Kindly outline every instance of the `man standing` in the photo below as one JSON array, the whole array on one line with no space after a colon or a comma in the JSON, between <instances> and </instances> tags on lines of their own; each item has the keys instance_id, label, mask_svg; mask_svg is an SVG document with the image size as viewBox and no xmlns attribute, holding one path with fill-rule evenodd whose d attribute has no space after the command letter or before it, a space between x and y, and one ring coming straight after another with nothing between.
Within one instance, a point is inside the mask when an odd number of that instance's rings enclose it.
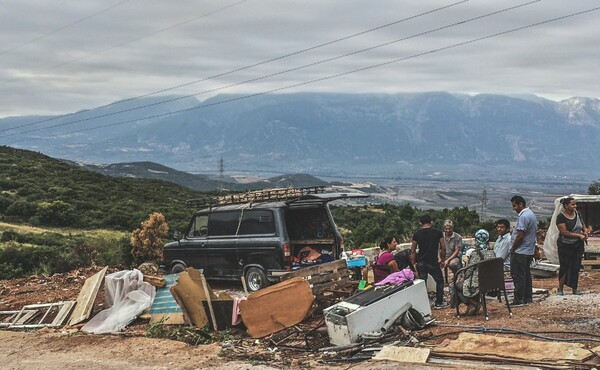
<instances>
[{"instance_id":1,"label":"man standing","mask_svg":"<svg viewBox=\"0 0 600 370\"><path fill-rule=\"evenodd\" d=\"M444 237L443 241L445 253L444 259L442 264L442 268L449 267L453 274L456 274L456 271L460 268L459 254L461 250L463 242L462 240L462 236L454 231L454 226L453 221L449 220L444 220Z\"/></svg>"},{"instance_id":2,"label":"man standing","mask_svg":"<svg viewBox=\"0 0 600 370\"><path fill-rule=\"evenodd\" d=\"M434 308L439 309L444 308L449 306L448 302L444 302L444 283L440 266L442 262L441 254L443 246L443 234L441 230L432 227L432 218L428 215L423 215L420 219L421 229L414 233L412 240L410 260L413 266L417 272L417 276L426 282L429 274L431 274L436 283L436 299ZM417 255L417 245L419 250Z\"/></svg>"},{"instance_id":3,"label":"man standing","mask_svg":"<svg viewBox=\"0 0 600 370\"><path fill-rule=\"evenodd\" d=\"M504 271L506 272L510 271L510 259L511 239L509 234L510 230L510 222L506 219L500 219L496 221L496 230L498 234L498 237L495 243L494 250L496 257L501 257L504 261Z\"/></svg>"},{"instance_id":4,"label":"man standing","mask_svg":"<svg viewBox=\"0 0 600 370\"><path fill-rule=\"evenodd\" d=\"M530 268L536 245L537 233L536 235L537 220L535 214L527 207L524 198L516 195L511 198L512 207L518 215L517 223L511 235L511 246L510 269L515 288L514 291L514 300L511 304L516 306L526 304L532 302L532 280Z\"/></svg>"}]
</instances>

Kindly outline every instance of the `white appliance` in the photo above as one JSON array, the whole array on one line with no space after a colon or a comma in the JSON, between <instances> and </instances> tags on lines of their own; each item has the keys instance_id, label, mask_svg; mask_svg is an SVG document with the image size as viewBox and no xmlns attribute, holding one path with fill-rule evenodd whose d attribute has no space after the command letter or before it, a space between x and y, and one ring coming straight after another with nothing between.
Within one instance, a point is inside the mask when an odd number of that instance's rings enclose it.
<instances>
[{"instance_id":1,"label":"white appliance","mask_svg":"<svg viewBox=\"0 0 600 370\"><path fill-rule=\"evenodd\" d=\"M340 346L358 342L360 336L364 333L379 331L389 319L393 317L406 303L411 303L412 307L418 311L425 317L431 315L431 310L425 282L416 278L412 284L395 286L391 285L376 287L360 293L344 301L327 308L323 311L330 341L333 345Z\"/></svg>"}]
</instances>

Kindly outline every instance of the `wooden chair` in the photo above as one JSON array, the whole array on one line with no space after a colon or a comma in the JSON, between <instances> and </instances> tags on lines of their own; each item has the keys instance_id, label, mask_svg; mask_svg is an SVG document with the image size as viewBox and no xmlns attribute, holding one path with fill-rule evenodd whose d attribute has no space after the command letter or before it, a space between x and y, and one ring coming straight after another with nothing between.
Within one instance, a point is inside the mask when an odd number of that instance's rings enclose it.
<instances>
[{"instance_id":1,"label":"wooden chair","mask_svg":"<svg viewBox=\"0 0 600 370\"><path fill-rule=\"evenodd\" d=\"M511 317L512 317L512 313L508 299L504 281L503 259L498 257L481 261L465 267L458 270L453 280L455 288L454 291L454 297L456 304L456 308L457 316L460 317L459 307L460 305L460 299L458 296L458 290L456 287L457 278L462 274L469 269L474 268L478 269L479 296L480 302L483 308L484 315L486 320L489 320L489 316L487 312L486 299L486 293L493 291L497 292L498 301L501 302L501 297L500 292L503 292L507 308Z\"/></svg>"}]
</instances>

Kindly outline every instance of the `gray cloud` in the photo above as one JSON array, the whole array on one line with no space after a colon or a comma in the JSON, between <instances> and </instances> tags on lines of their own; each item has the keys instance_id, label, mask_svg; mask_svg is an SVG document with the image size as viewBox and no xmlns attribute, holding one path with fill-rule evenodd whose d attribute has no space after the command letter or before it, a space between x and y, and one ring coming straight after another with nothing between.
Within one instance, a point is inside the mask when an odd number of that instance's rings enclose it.
<instances>
[{"instance_id":1,"label":"gray cloud","mask_svg":"<svg viewBox=\"0 0 600 370\"><path fill-rule=\"evenodd\" d=\"M232 70L405 18L456 2L427 0L409 2L349 0L313 1L302 0L192 1L130 0L78 23L73 23L122 1L103 2L88 0L64 3L41 0L6 0L0 18L0 116L67 113L141 95ZM288 91L415 92L441 90L470 93L533 93L552 99L561 99L576 96L600 97L595 81L600 71L600 21L600 11L590 13L384 66L296 88ZM255 82L221 90L228 93L251 93L275 89L415 55L469 40L598 6L595 0L545 0L528 6L327 63ZM472 0L460 5L292 57L193 85L169 93L193 94L334 57L395 40L524 2ZM206 98L212 94L199 95L200 100ZM52 32L71 23L69 28Z\"/></svg>"}]
</instances>

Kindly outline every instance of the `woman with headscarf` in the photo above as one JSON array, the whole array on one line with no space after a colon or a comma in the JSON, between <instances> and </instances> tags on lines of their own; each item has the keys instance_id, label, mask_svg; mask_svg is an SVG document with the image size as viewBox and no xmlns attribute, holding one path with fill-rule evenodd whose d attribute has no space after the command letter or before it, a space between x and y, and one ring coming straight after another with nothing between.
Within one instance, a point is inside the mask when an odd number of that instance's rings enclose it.
<instances>
[{"instance_id":1,"label":"woman with headscarf","mask_svg":"<svg viewBox=\"0 0 600 370\"><path fill-rule=\"evenodd\" d=\"M456 287L454 287L457 291L460 301L468 306L465 315L474 315L478 313L480 308L478 270L476 267L468 268L478 262L496 257L493 251L489 249L489 232L484 229L480 229L475 234L475 246L468 249L463 257L466 268L461 276L457 280Z\"/></svg>"},{"instance_id":2,"label":"woman with headscarf","mask_svg":"<svg viewBox=\"0 0 600 370\"><path fill-rule=\"evenodd\" d=\"M574 295L579 295L583 294L578 290L578 284L579 272L581 265L581 261L584 251L584 243L587 237L585 224L577 209L576 200L572 197L566 197L560 201L564 209L556 218L556 224L559 230L560 234L557 240L559 263L558 287L557 294L563 296L563 285L571 287Z\"/></svg>"}]
</instances>

